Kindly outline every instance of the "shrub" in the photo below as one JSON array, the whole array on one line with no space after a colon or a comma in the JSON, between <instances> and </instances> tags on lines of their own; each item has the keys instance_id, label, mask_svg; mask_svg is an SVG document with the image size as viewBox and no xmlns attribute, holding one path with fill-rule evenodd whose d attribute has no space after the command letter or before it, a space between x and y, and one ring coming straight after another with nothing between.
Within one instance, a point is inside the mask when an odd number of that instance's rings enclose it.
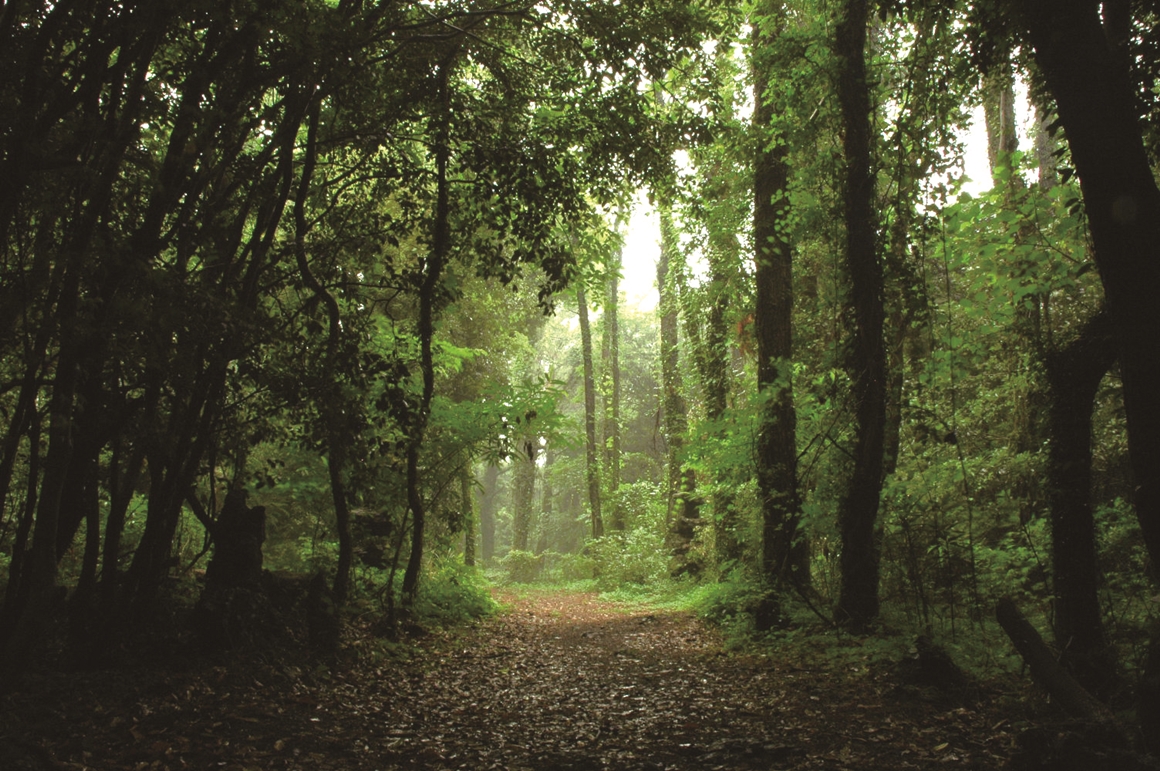
<instances>
[{"instance_id":1,"label":"shrub","mask_svg":"<svg viewBox=\"0 0 1160 771\"><path fill-rule=\"evenodd\" d=\"M562 554L555 552L550 551L542 553L543 565L541 576L543 580L555 583L567 583L590 580L596 577L597 567L596 560L589 553L572 553Z\"/></svg>"},{"instance_id":2,"label":"shrub","mask_svg":"<svg viewBox=\"0 0 1160 771\"><path fill-rule=\"evenodd\" d=\"M509 553L499 560L501 568L505 571L507 583L529 583L537 579L541 572L543 565L543 555L536 555L526 551L512 549Z\"/></svg>"},{"instance_id":3,"label":"shrub","mask_svg":"<svg viewBox=\"0 0 1160 771\"><path fill-rule=\"evenodd\" d=\"M453 557L438 561L420 583L414 607L416 618L422 626L449 626L463 623L489 615L496 610L497 605L491 596L484 579L477 569L467 566Z\"/></svg>"},{"instance_id":4,"label":"shrub","mask_svg":"<svg viewBox=\"0 0 1160 771\"><path fill-rule=\"evenodd\" d=\"M665 547L663 533L651 528L639 527L635 529L607 534L591 544L594 563L597 567L600 584L603 588L614 588L626 584L647 585L667 578L670 570L668 551Z\"/></svg>"}]
</instances>

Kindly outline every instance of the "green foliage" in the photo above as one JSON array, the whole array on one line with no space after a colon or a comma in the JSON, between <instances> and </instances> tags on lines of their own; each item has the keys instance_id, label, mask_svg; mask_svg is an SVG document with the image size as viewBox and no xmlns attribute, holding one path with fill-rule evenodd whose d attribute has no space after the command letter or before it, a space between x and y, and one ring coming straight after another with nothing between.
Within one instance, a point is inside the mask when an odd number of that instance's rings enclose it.
<instances>
[{"instance_id":1,"label":"green foliage","mask_svg":"<svg viewBox=\"0 0 1160 771\"><path fill-rule=\"evenodd\" d=\"M607 533L602 538L590 543L601 588L610 588L625 584L647 585L666 578L669 571L669 559L665 550L663 533L637 528L629 531Z\"/></svg>"},{"instance_id":2,"label":"green foliage","mask_svg":"<svg viewBox=\"0 0 1160 771\"><path fill-rule=\"evenodd\" d=\"M1157 602L1153 582L1150 578L1147 552L1136 519L1134 508L1120 497L1096 508L1095 519L1099 542L1101 563L1104 569L1101 597L1110 639L1117 647L1123 661L1140 662L1144 659L1150 630L1154 628L1160 618L1160 606Z\"/></svg>"},{"instance_id":3,"label":"green foliage","mask_svg":"<svg viewBox=\"0 0 1160 771\"><path fill-rule=\"evenodd\" d=\"M728 645L738 646L751 639L755 631L754 616L765 590L742 569L733 569L716 582L708 582L697 588L690 598L689 605L699 616L721 628L725 635Z\"/></svg>"},{"instance_id":4,"label":"green foliage","mask_svg":"<svg viewBox=\"0 0 1160 771\"><path fill-rule=\"evenodd\" d=\"M466 566L454 558L445 558L436 561L428 570L419 588L413 608L417 621L424 626L455 626L493 614L498 608L481 573L477 569Z\"/></svg>"},{"instance_id":5,"label":"green foliage","mask_svg":"<svg viewBox=\"0 0 1160 771\"><path fill-rule=\"evenodd\" d=\"M544 566L540 576L541 580L555 584L573 584L577 582L594 581L599 571L597 559L587 552L567 553L562 554L551 551L547 551L542 554Z\"/></svg>"},{"instance_id":6,"label":"green foliage","mask_svg":"<svg viewBox=\"0 0 1160 771\"><path fill-rule=\"evenodd\" d=\"M543 564L543 556L520 550L512 549L498 562L505 574L507 583L531 583L539 577Z\"/></svg>"}]
</instances>

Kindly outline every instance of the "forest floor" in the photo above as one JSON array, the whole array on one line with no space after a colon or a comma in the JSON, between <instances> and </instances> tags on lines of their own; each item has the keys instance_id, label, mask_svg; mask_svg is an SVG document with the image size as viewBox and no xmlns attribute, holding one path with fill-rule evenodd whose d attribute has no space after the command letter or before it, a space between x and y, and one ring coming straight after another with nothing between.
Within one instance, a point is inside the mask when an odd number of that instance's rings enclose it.
<instances>
[{"instance_id":1,"label":"forest floor","mask_svg":"<svg viewBox=\"0 0 1160 771\"><path fill-rule=\"evenodd\" d=\"M225 666L144 666L131 670L39 675L19 694L5 697L0 736L9 747L3 768L112 771L152 769L300 770L483 769L529 770L646 769L852 769L1001 768L1014 749L1014 732L998 693L977 687L948 694L905 683L897 668L850 656L836 670L797 649L797 654L725 652L719 635L689 614L609 603L590 593L498 593L507 610L462 631L426 635L405 662L357 652L336 667L291 666L259 656Z\"/></svg>"}]
</instances>

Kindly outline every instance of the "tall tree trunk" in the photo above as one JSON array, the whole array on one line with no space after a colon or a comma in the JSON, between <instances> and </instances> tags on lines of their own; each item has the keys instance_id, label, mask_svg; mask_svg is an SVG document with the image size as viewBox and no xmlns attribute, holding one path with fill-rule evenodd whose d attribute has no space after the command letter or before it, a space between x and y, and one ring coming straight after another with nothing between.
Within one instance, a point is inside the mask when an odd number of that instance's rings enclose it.
<instances>
[{"instance_id":1,"label":"tall tree trunk","mask_svg":"<svg viewBox=\"0 0 1160 771\"><path fill-rule=\"evenodd\" d=\"M548 549L550 544L549 531L554 509L554 492L551 480L551 470L555 462L558 453L549 446L544 452L544 462L541 472L541 501L538 534L534 551L537 555L542 553Z\"/></svg>"},{"instance_id":2,"label":"tall tree trunk","mask_svg":"<svg viewBox=\"0 0 1160 771\"><path fill-rule=\"evenodd\" d=\"M577 290L579 323L581 334L584 381L586 452L586 475L591 523L591 534L594 539L603 536L603 524L601 508L601 492L599 462L596 433L596 397L591 333L584 287L580 285Z\"/></svg>"},{"instance_id":3,"label":"tall tree trunk","mask_svg":"<svg viewBox=\"0 0 1160 771\"><path fill-rule=\"evenodd\" d=\"M350 524L350 507L345 480L348 450L351 440L345 418L349 410L342 400L342 388L338 380L340 369L338 357L342 331L341 311L336 298L315 277L309 265L305 241L309 227L306 215L306 207L317 157L319 121L319 106L317 100L311 103L302 172L294 205L295 239L295 252L298 269L306 284L325 307L328 320L328 334L323 378L328 380L321 389L318 407L325 429L327 452L327 463L339 548L333 587L334 601L340 607L345 604L349 592L350 574L353 563L353 541Z\"/></svg>"},{"instance_id":4,"label":"tall tree trunk","mask_svg":"<svg viewBox=\"0 0 1160 771\"><path fill-rule=\"evenodd\" d=\"M871 168L873 146L872 115L866 71L867 0L845 0L836 32L835 49L839 64L838 91L844 130L843 146L846 165L844 192L847 266L854 326L849 356L857 434L853 452L854 466L838 511L841 546L841 582L836 619L854 630L865 630L878 615L879 558L876 523L883 478L886 378L884 341L883 272L877 248L876 225L873 212L874 180Z\"/></svg>"},{"instance_id":5,"label":"tall tree trunk","mask_svg":"<svg viewBox=\"0 0 1160 771\"><path fill-rule=\"evenodd\" d=\"M28 446L27 472L25 478L25 498L19 515L11 548L11 562L9 566L9 579L5 588L4 602L0 612L0 652L7 652L14 633L20 630L19 622L27 600L27 588L25 568L29 552L27 548L38 506L38 485L42 460L40 449L42 440L42 424L40 412L33 408L29 413L26 429ZM0 686L10 673L0 663ZM23 663L12 659L0 659L14 664ZM17 669L13 665L12 674Z\"/></svg>"},{"instance_id":6,"label":"tall tree trunk","mask_svg":"<svg viewBox=\"0 0 1160 771\"><path fill-rule=\"evenodd\" d=\"M1083 326L1078 337L1062 349L1046 355L1044 364L1050 392L1049 421L1048 491L1051 515L1056 640L1065 663L1084 687L1097 696L1107 697L1116 685L1116 670L1113 652L1105 637L1098 592L1100 575L1091 497L1092 473L1092 415L1098 386L1115 361L1115 349L1110 316L1103 310Z\"/></svg>"},{"instance_id":7,"label":"tall tree trunk","mask_svg":"<svg viewBox=\"0 0 1160 771\"><path fill-rule=\"evenodd\" d=\"M436 201L432 225L431 250L422 264L417 331L420 343L420 366L422 374L422 393L407 446L406 471L407 500L412 522L411 547L402 585L404 604L409 607L413 604L418 588L424 548L426 512L420 484L419 455L425 436L434 390L433 338L436 295L450 251L451 239L450 216L450 183L449 179L451 106L449 78L456 52L451 52L439 66L438 96L440 100L435 141Z\"/></svg>"},{"instance_id":8,"label":"tall tree trunk","mask_svg":"<svg viewBox=\"0 0 1160 771\"><path fill-rule=\"evenodd\" d=\"M1010 169L1011 155L1019 148L1016 127L1014 76L1008 56L1004 55L995 62L983 79L983 101L985 125L988 144L988 161L994 184L1001 184L1002 169Z\"/></svg>"},{"instance_id":9,"label":"tall tree trunk","mask_svg":"<svg viewBox=\"0 0 1160 771\"><path fill-rule=\"evenodd\" d=\"M701 379L704 397L706 420L718 425L725 418L731 382L730 340L726 317L731 281L726 265L735 265L739 256L738 241L731 231L715 239L717 245L709 249L710 279L707 302L709 306L702 343ZM726 485L719 485L712 499L712 506L717 558L721 564L735 566L741 562L743 554L740 536L740 523L733 493Z\"/></svg>"},{"instance_id":10,"label":"tall tree trunk","mask_svg":"<svg viewBox=\"0 0 1160 771\"><path fill-rule=\"evenodd\" d=\"M783 3L764 3L765 20L754 24L753 69L756 100L753 118L757 142L754 172L755 315L754 322L757 344L757 375L762 407L758 431L756 461L762 523L761 573L769 588L757 617L758 629L767 630L779 622L780 606L775 593L785 580L806 586L810 580L807 554L800 530L801 508L797 477L796 418L793 397L792 371L793 251L786 232L789 217L787 144L778 127L779 100L770 81L770 54L786 22Z\"/></svg>"},{"instance_id":11,"label":"tall tree trunk","mask_svg":"<svg viewBox=\"0 0 1160 771\"><path fill-rule=\"evenodd\" d=\"M472 567L476 566L476 543L477 515L474 491L474 474L472 465L469 461L463 465L460 471L460 504L462 511L464 542L463 559L466 566Z\"/></svg>"},{"instance_id":12,"label":"tall tree trunk","mask_svg":"<svg viewBox=\"0 0 1160 771\"><path fill-rule=\"evenodd\" d=\"M661 253L657 265L657 284L659 293L661 382L662 425L667 448L667 483L666 490L669 550L676 562L674 573L695 572L700 568L691 562L688 555L700 521L694 471L683 464L684 445L687 428L687 410L680 367L678 312L679 308L678 283L678 261L680 254L676 229L670 207L662 204L659 208L661 231Z\"/></svg>"},{"instance_id":13,"label":"tall tree trunk","mask_svg":"<svg viewBox=\"0 0 1160 771\"><path fill-rule=\"evenodd\" d=\"M529 540L532 528L533 519L534 493L538 444L538 437L533 437L522 443L520 450L513 456L513 535L512 550L529 552Z\"/></svg>"},{"instance_id":14,"label":"tall tree trunk","mask_svg":"<svg viewBox=\"0 0 1160 771\"><path fill-rule=\"evenodd\" d=\"M49 438L35 516L31 523L31 548L22 558L16 591L12 593L4 614L12 622L0 639L0 685L16 674L44 632L63 595L63 589L58 589L58 537L61 503L65 487L68 483L74 448L73 426L78 386L82 379L81 366L86 341L78 313L80 286L78 277L79 267L74 265L66 282L58 312L62 339L48 408Z\"/></svg>"},{"instance_id":15,"label":"tall tree trunk","mask_svg":"<svg viewBox=\"0 0 1160 771\"><path fill-rule=\"evenodd\" d=\"M489 564L495 557L496 501L498 494L498 482L500 471L499 466L489 463L485 469L480 499L480 535L481 555L485 564Z\"/></svg>"},{"instance_id":16,"label":"tall tree trunk","mask_svg":"<svg viewBox=\"0 0 1160 771\"><path fill-rule=\"evenodd\" d=\"M603 390L605 397L604 428L604 461L606 490L611 500L610 525L613 530L623 530L625 526L622 509L616 496L620 485L620 406L621 377L619 359L619 284L621 265L621 252L617 250L609 264L606 285L606 294L603 318L603 338L605 382Z\"/></svg>"},{"instance_id":17,"label":"tall tree trunk","mask_svg":"<svg viewBox=\"0 0 1160 771\"><path fill-rule=\"evenodd\" d=\"M1054 113L1037 99L1034 104L1037 128L1034 140L1034 145L1040 188L1045 191L1050 190L1058 183L1055 151L1058 143L1051 133L1050 127L1055 118Z\"/></svg>"},{"instance_id":18,"label":"tall tree trunk","mask_svg":"<svg viewBox=\"0 0 1160 771\"><path fill-rule=\"evenodd\" d=\"M732 380L732 342L727 316L730 301L739 292L742 255L737 233L744 231L750 212L747 200L750 181L735 170L732 156L715 147L695 156L702 177L701 194L707 238L705 256L709 270L709 282L701 290L703 312L684 314L686 337L698 373L707 425L720 441L726 440L725 420ZM714 479L714 491L710 503L718 567L739 567L743 557L739 519L731 478ZM715 88L727 97L713 107L724 124L738 120L736 98L739 94L729 81L737 75L737 63L732 59L735 53L721 46L715 54ZM739 309L739 315L744 316L748 309Z\"/></svg>"},{"instance_id":19,"label":"tall tree trunk","mask_svg":"<svg viewBox=\"0 0 1160 771\"><path fill-rule=\"evenodd\" d=\"M1143 141L1125 61L1121 28L1105 29L1099 10L1125 13L1128 3L1099 3L1092 0L1019 0L1015 5L1022 11L1037 63L1055 100L1080 183L1094 248L1094 253L1114 327L1121 373L1137 516L1152 565L1160 563L1160 361L1154 349L1160 337L1160 270L1160 195ZM1139 690L1141 731L1155 750L1160 741L1160 656L1151 656ZM1159 636L1153 642L1153 650L1160 650Z\"/></svg>"}]
</instances>

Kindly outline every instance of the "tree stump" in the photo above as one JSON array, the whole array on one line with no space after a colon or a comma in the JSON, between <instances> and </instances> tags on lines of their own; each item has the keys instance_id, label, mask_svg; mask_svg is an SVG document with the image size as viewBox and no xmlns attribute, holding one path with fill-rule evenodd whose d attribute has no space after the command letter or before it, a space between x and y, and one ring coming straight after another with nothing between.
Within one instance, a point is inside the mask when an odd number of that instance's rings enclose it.
<instances>
[{"instance_id":1,"label":"tree stump","mask_svg":"<svg viewBox=\"0 0 1160 771\"><path fill-rule=\"evenodd\" d=\"M220 651L232 649L253 636L255 625L266 607L262 582L262 547L265 537L265 507L248 507L245 502L245 493L237 490L229 492L220 514L209 530L214 542L214 553L206 569L205 587L193 613L194 633L205 650Z\"/></svg>"}]
</instances>

